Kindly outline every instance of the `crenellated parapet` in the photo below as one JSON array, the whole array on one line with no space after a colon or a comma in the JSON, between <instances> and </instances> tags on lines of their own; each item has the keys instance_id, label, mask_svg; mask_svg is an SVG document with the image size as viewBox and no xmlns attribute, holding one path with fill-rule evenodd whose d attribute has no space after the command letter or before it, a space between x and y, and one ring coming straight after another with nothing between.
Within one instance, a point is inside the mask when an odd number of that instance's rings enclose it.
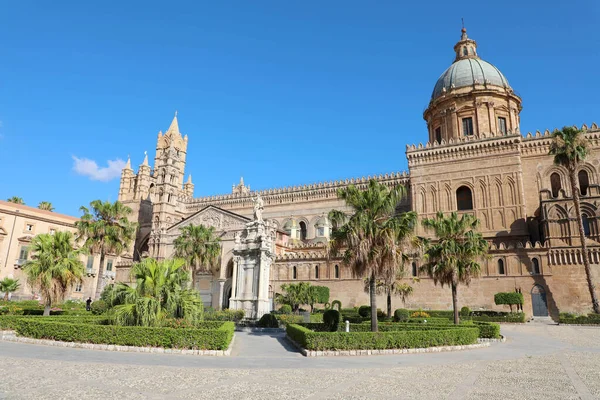
<instances>
[{"instance_id":1,"label":"crenellated parapet","mask_svg":"<svg viewBox=\"0 0 600 400\"><path fill-rule=\"evenodd\" d=\"M524 137L521 146L521 153L524 155L548 155L550 145L552 141L552 131L547 129L543 132L537 131L534 133L528 132ZM580 128L573 124L573 128L580 129L585 132L585 137L589 140L593 147L600 147L600 130L595 122L589 127L584 123Z\"/></svg>"},{"instance_id":2,"label":"crenellated parapet","mask_svg":"<svg viewBox=\"0 0 600 400\"><path fill-rule=\"evenodd\" d=\"M316 183L305 185L276 188L254 191L247 193L239 192L223 195L218 195L192 199L186 204L186 208L187 212L193 212L209 204L219 206L249 207L252 206L252 200L258 193L266 204L277 204L306 201L318 200L337 197L337 190L348 186L352 184L364 189L372 178L388 186L405 185L409 185L409 174L406 172L395 172L395 173L333 181Z\"/></svg>"},{"instance_id":3,"label":"crenellated parapet","mask_svg":"<svg viewBox=\"0 0 600 400\"><path fill-rule=\"evenodd\" d=\"M444 139L440 143L436 142L427 142L424 146L421 142L417 145L406 145L406 151L409 167L425 164L440 163L481 156L491 156L518 151L522 138L521 134L504 135L491 133L477 136L466 136L459 138L450 138L447 143Z\"/></svg>"}]
</instances>

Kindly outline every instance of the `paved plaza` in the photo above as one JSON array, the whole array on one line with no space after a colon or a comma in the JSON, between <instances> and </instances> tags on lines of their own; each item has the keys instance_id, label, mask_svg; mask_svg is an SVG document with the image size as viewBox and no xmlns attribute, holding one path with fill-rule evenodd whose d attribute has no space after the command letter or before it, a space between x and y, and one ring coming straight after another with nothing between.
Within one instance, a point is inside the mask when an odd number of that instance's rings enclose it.
<instances>
[{"instance_id":1,"label":"paved plaza","mask_svg":"<svg viewBox=\"0 0 600 400\"><path fill-rule=\"evenodd\" d=\"M0 342L0 398L15 399L292 399L538 399L600 399L600 328L550 325L539 323L520 325L504 325L501 332L508 337L507 343L494 343L488 348L457 352L363 357L337 357L305 358L289 345L282 334L237 333L232 357L208 357L111 352Z\"/></svg>"}]
</instances>

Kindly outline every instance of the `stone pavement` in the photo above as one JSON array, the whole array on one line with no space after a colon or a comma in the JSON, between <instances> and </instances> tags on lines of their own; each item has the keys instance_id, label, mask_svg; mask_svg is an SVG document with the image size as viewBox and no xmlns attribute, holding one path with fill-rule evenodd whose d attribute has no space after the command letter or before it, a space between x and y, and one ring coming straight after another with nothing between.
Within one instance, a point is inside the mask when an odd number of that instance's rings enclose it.
<instances>
[{"instance_id":1,"label":"stone pavement","mask_svg":"<svg viewBox=\"0 0 600 400\"><path fill-rule=\"evenodd\" d=\"M186 399L393 399L600 399L600 328L527 324L502 326L502 333L508 337L507 343L494 343L488 348L458 352L359 357L305 358L287 343L282 333L253 333L237 332L231 357L208 357L109 352L0 342L0 398L17 399Z\"/></svg>"}]
</instances>

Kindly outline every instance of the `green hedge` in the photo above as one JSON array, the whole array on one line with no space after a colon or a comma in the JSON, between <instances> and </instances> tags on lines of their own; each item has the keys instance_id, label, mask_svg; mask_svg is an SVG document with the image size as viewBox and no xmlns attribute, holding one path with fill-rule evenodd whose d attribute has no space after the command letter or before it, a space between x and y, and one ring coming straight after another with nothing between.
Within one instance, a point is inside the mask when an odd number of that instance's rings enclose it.
<instances>
[{"instance_id":1,"label":"green hedge","mask_svg":"<svg viewBox=\"0 0 600 400\"><path fill-rule=\"evenodd\" d=\"M479 329L479 338L500 338L500 327L497 323L483 322L475 322L475 326Z\"/></svg>"},{"instance_id":2,"label":"green hedge","mask_svg":"<svg viewBox=\"0 0 600 400\"><path fill-rule=\"evenodd\" d=\"M329 287L325 286L313 286L314 290L315 290L317 299L316 303L322 304L329 303L330 291Z\"/></svg>"},{"instance_id":3,"label":"green hedge","mask_svg":"<svg viewBox=\"0 0 600 400\"><path fill-rule=\"evenodd\" d=\"M233 322L222 322L218 329L180 329L164 327L138 327L60 322L29 318L16 321L15 331L20 335L40 339L48 339L62 341L147 347L184 348L214 350L225 350L229 345L234 333L235 326Z\"/></svg>"},{"instance_id":4,"label":"green hedge","mask_svg":"<svg viewBox=\"0 0 600 400\"><path fill-rule=\"evenodd\" d=\"M404 331L372 332L316 332L296 324L290 324L287 328L287 334L292 339L308 350L356 350L379 349L422 348L437 346L476 344L479 332L476 328L468 327L461 327L452 329L436 330Z\"/></svg>"},{"instance_id":5,"label":"green hedge","mask_svg":"<svg viewBox=\"0 0 600 400\"><path fill-rule=\"evenodd\" d=\"M232 321L236 322L241 320L244 318L245 314L244 310L235 310L226 309L222 310L206 310L204 313L204 320L209 321Z\"/></svg>"},{"instance_id":6,"label":"green hedge","mask_svg":"<svg viewBox=\"0 0 600 400\"><path fill-rule=\"evenodd\" d=\"M559 324L570 324L591 325L600 325L600 314L596 314L580 315L569 313L559 313Z\"/></svg>"},{"instance_id":7,"label":"green hedge","mask_svg":"<svg viewBox=\"0 0 600 400\"><path fill-rule=\"evenodd\" d=\"M494 294L494 300L496 305L519 305L524 303L524 297L522 293L512 292L502 292Z\"/></svg>"},{"instance_id":8,"label":"green hedge","mask_svg":"<svg viewBox=\"0 0 600 400\"><path fill-rule=\"evenodd\" d=\"M470 317L473 321L486 322L495 322L518 323L522 323L526 322L526 315L522 312L517 313L507 313L504 315L492 316L486 315L482 315L478 316L474 315Z\"/></svg>"},{"instance_id":9,"label":"green hedge","mask_svg":"<svg viewBox=\"0 0 600 400\"><path fill-rule=\"evenodd\" d=\"M93 316L88 313L86 316L50 316L30 315L26 316L20 315L4 315L0 316L0 330L14 330L18 321L25 320L39 320L57 322L82 323L87 324L106 324L107 320L105 316Z\"/></svg>"}]
</instances>

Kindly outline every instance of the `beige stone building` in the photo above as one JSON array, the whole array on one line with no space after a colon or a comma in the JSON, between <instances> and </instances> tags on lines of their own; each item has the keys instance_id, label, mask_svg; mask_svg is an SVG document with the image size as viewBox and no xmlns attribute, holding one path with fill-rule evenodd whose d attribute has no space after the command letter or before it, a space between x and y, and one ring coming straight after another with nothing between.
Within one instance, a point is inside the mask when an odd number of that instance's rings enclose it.
<instances>
[{"instance_id":1,"label":"beige stone building","mask_svg":"<svg viewBox=\"0 0 600 400\"><path fill-rule=\"evenodd\" d=\"M22 267L31 256L29 247L34 236L41 234L52 234L59 231L70 231L74 233L77 231L75 224L79 218L27 206L4 201L0 201L0 280L6 277L17 278L21 284L19 290L12 295L13 299L27 300L37 298L37 295L27 283ZM66 295L66 299L83 300L94 295L97 282L97 274L99 267L99 255L82 255L81 259L85 267L85 275L82 283L73 287L72 291ZM121 259L114 257L107 257L104 276L105 282L109 283L115 279L117 262Z\"/></svg>"},{"instance_id":2,"label":"beige stone building","mask_svg":"<svg viewBox=\"0 0 600 400\"><path fill-rule=\"evenodd\" d=\"M168 257L173 254L173 242L182 226L192 223L214 226L223 240L219 272L215 274L198 276L197 285L206 303L216 308L228 306L231 291L233 235L242 230L252 214L253 198L260 194L264 202L264 217L277 227L276 258L270 273L270 294L276 293L283 283L305 281L330 287L332 299L340 299L345 307L366 304L368 300L361 279L356 277L338 261L325 259L324 247L332 228L325 215L332 209L345 209L344 204L336 196L336 189L352 184L363 186L372 178L387 185L407 185L409 195L401 206L417 212L420 218L433 216L437 211L474 213L481 221L481 231L492 244L490 258L484 261L480 278L459 289L459 303L475 309L500 309L492 303L496 292L520 290L525 294L525 313L540 316L566 311L588 312L591 302L586 283L566 170L554 165L549 155L550 131L522 135L519 128L522 102L499 69L479 57L476 44L463 29L460 41L454 47L456 59L435 83L430 102L424 113L428 135L423 144L406 146L409 171L252 192L241 179L229 194L195 198L191 176L184 182L188 137L180 132L176 115L166 133L159 132L153 169L149 165L147 156L136 174L128 163L122 174L119 199L134 209L140 229L133 252L135 260L145 256ZM578 174L587 238L596 283L600 276L600 235L598 224L600 130L595 124L581 127L592 143L592 153ZM416 257L405 269L406 279L421 278L413 283L415 291L405 306L435 309L451 308L450 289L436 286L419 272L420 260ZM117 279L127 279L126 267L118 269ZM403 306L398 299L394 299L394 308ZM418 227L418 234L428 234Z\"/></svg>"}]
</instances>

